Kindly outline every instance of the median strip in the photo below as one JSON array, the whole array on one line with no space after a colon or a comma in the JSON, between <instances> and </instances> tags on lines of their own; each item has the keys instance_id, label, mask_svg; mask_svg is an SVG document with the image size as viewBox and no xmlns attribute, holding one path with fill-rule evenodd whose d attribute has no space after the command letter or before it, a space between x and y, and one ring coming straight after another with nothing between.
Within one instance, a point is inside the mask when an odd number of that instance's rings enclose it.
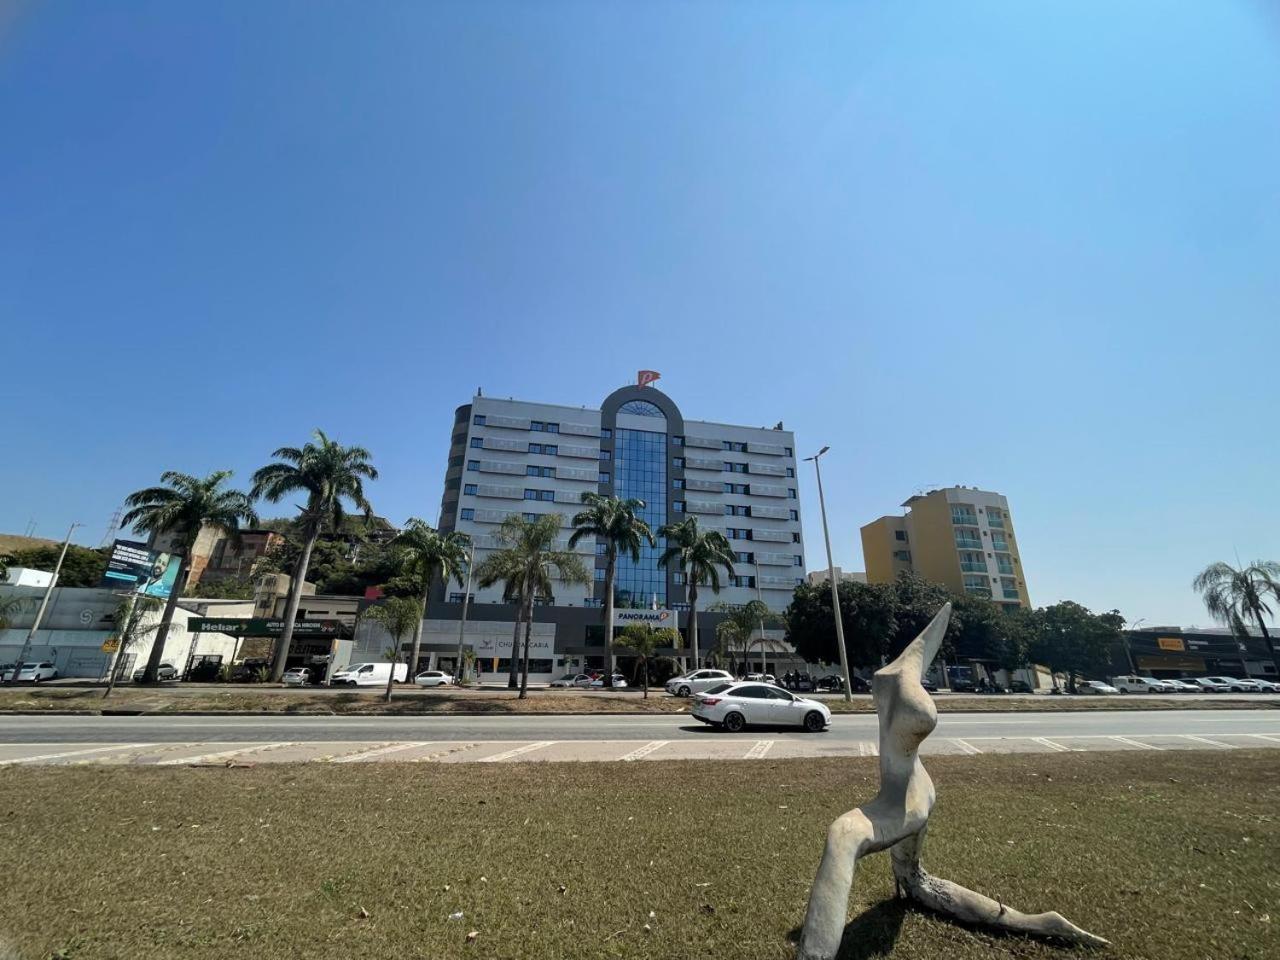
<instances>
[{"instance_id":1,"label":"median strip","mask_svg":"<svg viewBox=\"0 0 1280 960\"><path fill-rule=\"evenodd\" d=\"M269 749L293 745L292 741L276 742L246 745L235 749L188 757L182 757L159 761L155 765L159 766L178 765L197 765L231 759L244 754Z\"/></svg>"},{"instance_id":2,"label":"median strip","mask_svg":"<svg viewBox=\"0 0 1280 960\"><path fill-rule=\"evenodd\" d=\"M81 756L117 750L138 749L149 747L155 744L139 743L137 744L124 744L38 755L5 760L0 760L0 766L51 761L55 761L63 758Z\"/></svg>"}]
</instances>

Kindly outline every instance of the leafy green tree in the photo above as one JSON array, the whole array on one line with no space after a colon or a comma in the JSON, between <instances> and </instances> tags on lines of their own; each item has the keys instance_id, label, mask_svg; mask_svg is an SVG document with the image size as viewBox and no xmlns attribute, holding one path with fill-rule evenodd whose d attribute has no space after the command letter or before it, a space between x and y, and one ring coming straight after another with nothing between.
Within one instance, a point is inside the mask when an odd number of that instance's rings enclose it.
<instances>
[{"instance_id":1,"label":"leafy green tree","mask_svg":"<svg viewBox=\"0 0 1280 960\"><path fill-rule=\"evenodd\" d=\"M652 628L638 624L632 624L623 628L620 635L621 646L629 650L636 659L641 672L644 699L648 698L650 663L656 658L658 650L667 647L679 647L680 637L678 631L668 628Z\"/></svg>"},{"instance_id":2,"label":"leafy green tree","mask_svg":"<svg viewBox=\"0 0 1280 960\"><path fill-rule=\"evenodd\" d=\"M848 660L851 667L880 667L896 629L894 589L891 584L873 584L844 581L837 587ZM823 582L816 585L804 583L797 587L786 613L788 640L806 661L833 663L840 662L829 583Z\"/></svg>"},{"instance_id":3,"label":"leafy green tree","mask_svg":"<svg viewBox=\"0 0 1280 960\"><path fill-rule=\"evenodd\" d=\"M58 587L98 587L105 572L109 548L92 549L70 544L58 577ZM8 566L53 572L62 546L54 545L20 550L10 555Z\"/></svg>"},{"instance_id":4,"label":"leafy green tree","mask_svg":"<svg viewBox=\"0 0 1280 960\"><path fill-rule=\"evenodd\" d=\"M467 563L467 548L471 538L464 533L439 531L417 518L409 518L404 530L391 541L401 574L411 577L419 586L420 606L425 613L429 600L430 590L437 576L447 584L452 579L462 586ZM422 618L413 629L413 640L408 672L409 679L416 677L422 636Z\"/></svg>"},{"instance_id":5,"label":"leafy green tree","mask_svg":"<svg viewBox=\"0 0 1280 960\"><path fill-rule=\"evenodd\" d=\"M176 606L188 574L194 544L202 528L209 527L220 531L238 546L241 523L252 524L258 520L251 499L242 492L223 487L232 471L215 471L203 479L173 471L161 474L162 486L140 489L126 498L125 505L130 508L122 518L122 525L150 535L172 534L176 536L177 551L181 558L177 577L163 612L143 675L143 683L155 683Z\"/></svg>"},{"instance_id":6,"label":"leafy green tree","mask_svg":"<svg viewBox=\"0 0 1280 960\"><path fill-rule=\"evenodd\" d=\"M744 604L736 605L718 604L710 609L722 611L726 616L716 627L719 644L731 665L736 662L734 647L741 647L743 663L750 669L750 652L753 641L758 638L762 643L761 660L765 659L763 647L764 635L762 629L784 623L783 619L773 612L766 604L759 600L751 600Z\"/></svg>"},{"instance_id":7,"label":"leafy green tree","mask_svg":"<svg viewBox=\"0 0 1280 960\"><path fill-rule=\"evenodd\" d=\"M344 447L316 429L314 442L308 442L301 448L281 447L272 454L277 461L260 468L253 476L252 496L276 503L295 493L304 493L308 499L299 517L305 543L294 570L281 635L277 641L270 679L278 683L285 670L301 595L302 584L306 579L315 543L324 529L340 529L346 514L344 502L348 500L368 518L372 515L372 508L364 493L364 480L376 480L378 473L370 462L371 454L361 446Z\"/></svg>"},{"instance_id":8,"label":"leafy green tree","mask_svg":"<svg viewBox=\"0 0 1280 960\"><path fill-rule=\"evenodd\" d=\"M525 631L519 691L519 699L527 696L529 653L535 597L552 597L554 578L569 583L590 584L592 578L581 558L574 551L557 549L556 540L561 528L561 517L558 513L541 514L533 521L512 514L500 526L497 536L503 546L476 567L475 578L481 588L500 582L504 583L504 599L518 599L519 607L516 630L523 624ZM514 672L517 649L513 640L512 667ZM509 679L509 685L514 686L514 673Z\"/></svg>"},{"instance_id":9,"label":"leafy green tree","mask_svg":"<svg viewBox=\"0 0 1280 960\"><path fill-rule=\"evenodd\" d=\"M656 542L647 522L637 515L645 506L644 500L627 499L587 492L580 496L585 508L572 518L573 532L569 540L571 550L583 538L592 537L605 546L605 601L604 612L606 687L613 687L613 673L616 667L614 652L614 595L617 561L620 553L631 556L634 561L639 562L642 544L646 542L652 547Z\"/></svg>"},{"instance_id":10,"label":"leafy green tree","mask_svg":"<svg viewBox=\"0 0 1280 960\"><path fill-rule=\"evenodd\" d=\"M116 625L117 648L111 659L107 687L103 695L104 699L110 696L118 679L119 668L129 647L144 636L157 630L159 626L158 622L147 624L143 623L147 615L160 608L160 601L155 597L138 596L130 598L122 599L117 605L112 619Z\"/></svg>"},{"instance_id":11,"label":"leafy green tree","mask_svg":"<svg viewBox=\"0 0 1280 960\"><path fill-rule=\"evenodd\" d=\"M1256 560L1247 566L1238 569L1224 562L1212 563L1198 574L1193 582L1194 589L1200 593L1207 610L1214 619L1230 627L1237 638L1242 640L1248 637L1247 623L1255 623L1260 630L1276 669L1280 672L1280 658L1264 619L1273 613L1271 603L1280 598L1280 563Z\"/></svg>"},{"instance_id":12,"label":"leafy green tree","mask_svg":"<svg viewBox=\"0 0 1280 960\"><path fill-rule=\"evenodd\" d=\"M696 517L689 517L683 521L661 527L659 533L669 544L658 561L664 567L673 566L685 576L688 605L689 637L694 670L700 665L698 642L697 607L700 585L706 583L715 594L720 592L720 572L722 568L731 579L734 575L734 552L727 538L720 531L700 529Z\"/></svg>"},{"instance_id":13,"label":"leafy green tree","mask_svg":"<svg viewBox=\"0 0 1280 960\"><path fill-rule=\"evenodd\" d=\"M216 580L203 579L185 590L184 594L189 598L238 600L251 600L255 598L256 587L252 578L244 577L230 577Z\"/></svg>"},{"instance_id":14,"label":"leafy green tree","mask_svg":"<svg viewBox=\"0 0 1280 960\"><path fill-rule=\"evenodd\" d=\"M892 583L894 630L883 656L888 660L893 660L920 634L946 602L957 600L944 585L930 581L912 572L901 572ZM948 632L939 653L940 658L949 659L953 657L957 625L949 625Z\"/></svg>"},{"instance_id":15,"label":"leafy green tree","mask_svg":"<svg viewBox=\"0 0 1280 960\"><path fill-rule=\"evenodd\" d=\"M1068 691L1075 692L1077 678L1090 674L1104 674L1111 663L1111 649L1119 642L1124 620L1117 611L1095 615L1087 608L1071 600L1037 609L1035 613L1036 630L1029 652L1032 659L1047 666L1056 674L1066 674Z\"/></svg>"},{"instance_id":16,"label":"leafy green tree","mask_svg":"<svg viewBox=\"0 0 1280 960\"><path fill-rule=\"evenodd\" d=\"M393 643L386 652L391 662L391 668L385 695L385 702L390 702L395 678L395 666L399 663L404 637L413 633L416 626L421 624L423 607L420 601L414 598L402 597L391 597L366 610L365 617L384 626L392 637Z\"/></svg>"}]
</instances>

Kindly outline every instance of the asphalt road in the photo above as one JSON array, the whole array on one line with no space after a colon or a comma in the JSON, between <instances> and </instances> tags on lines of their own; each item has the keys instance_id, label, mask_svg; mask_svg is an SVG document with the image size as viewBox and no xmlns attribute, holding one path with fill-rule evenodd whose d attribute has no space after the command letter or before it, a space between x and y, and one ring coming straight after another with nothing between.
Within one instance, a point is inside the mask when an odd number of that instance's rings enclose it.
<instances>
[{"instance_id":1,"label":"asphalt road","mask_svg":"<svg viewBox=\"0 0 1280 960\"><path fill-rule=\"evenodd\" d=\"M478 716L350 717L140 716L132 717L0 715L0 743L95 743L232 741L236 742L381 741L607 741L661 739L666 741L725 736L683 715L600 716ZM931 739L1081 738L1167 736L1212 736L1216 733L1280 737L1280 710L1170 711L1161 710L1004 714L943 713ZM786 730L766 730L771 736L815 740L833 746L877 740L877 722L872 715L835 715L828 731L818 735Z\"/></svg>"}]
</instances>

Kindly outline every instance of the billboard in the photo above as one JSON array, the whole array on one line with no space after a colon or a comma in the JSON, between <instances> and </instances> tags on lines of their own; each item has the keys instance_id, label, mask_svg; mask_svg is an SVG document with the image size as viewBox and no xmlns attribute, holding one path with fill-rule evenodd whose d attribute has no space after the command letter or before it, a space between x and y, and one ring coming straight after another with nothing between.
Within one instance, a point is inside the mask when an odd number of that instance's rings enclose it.
<instances>
[{"instance_id":1,"label":"billboard","mask_svg":"<svg viewBox=\"0 0 1280 960\"><path fill-rule=\"evenodd\" d=\"M145 543L116 540L113 545L100 586L105 588L130 590L143 596L168 599L173 590L181 563L181 556L149 550Z\"/></svg>"},{"instance_id":2,"label":"billboard","mask_svg":"<svg viewBox=\"0 0 1280 960\"><path fill-rule=\"evenodd\" d=\"M279 637L283 631L284 620L279 618L224 618L190 617L188 621L188 630L193 633L216 632L242 637ZM312 637L349 637L351 629L341 621L333 619L300 619L295 620L293 637L297 638Z\"/></svg>"}]
</instances>

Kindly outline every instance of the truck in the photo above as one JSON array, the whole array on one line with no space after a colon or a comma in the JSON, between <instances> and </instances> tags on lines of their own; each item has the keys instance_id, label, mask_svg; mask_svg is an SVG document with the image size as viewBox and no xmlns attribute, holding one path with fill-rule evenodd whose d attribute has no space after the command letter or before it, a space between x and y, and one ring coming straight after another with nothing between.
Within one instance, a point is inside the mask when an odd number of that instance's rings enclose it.
<instances>
[{"instance_id":1,"label":"truck","mask_svg":"<svg viewBox=\"0 0 1280 960\"><path fill-rule=\"evenodd\" d=\"M393 664L386 662L363 662L350 664L332 675L330 683L335 686L385 686L392 675L393 665L395 682L404 682L407 677L407 664L401 663Z\"/></svg>"}]
</instances>

